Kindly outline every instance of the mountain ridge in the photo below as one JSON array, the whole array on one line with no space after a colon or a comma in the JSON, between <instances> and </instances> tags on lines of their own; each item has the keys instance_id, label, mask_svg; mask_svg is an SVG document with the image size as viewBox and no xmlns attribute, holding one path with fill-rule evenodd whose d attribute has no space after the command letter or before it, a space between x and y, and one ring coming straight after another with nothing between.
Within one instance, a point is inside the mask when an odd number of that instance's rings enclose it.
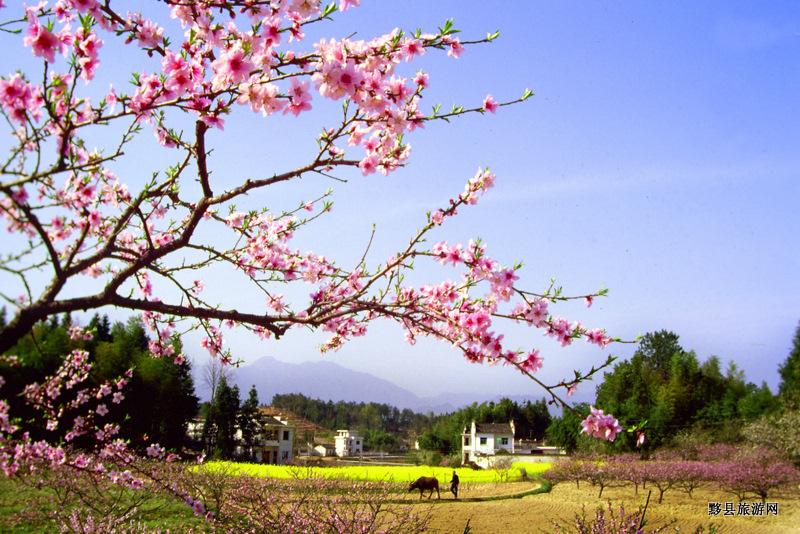
<instances>
[{"instance_id":1,"label":"mountain ridge","mask_svg":"<svg viewBox=\"0 0 800 534\"><path fill-rule=\"evenodd\" d=\"M526 396L498 395L470 393L442 393L435 396L422 397L387 380L362 371L353 370L329 361L292 363L283 362L270 356L263 356L249 364L242 365L235 371L231 382L239 387L243 400L254 384L257 390L260 402L267 404L275 394L299 393L316 400L389 404L402 410L407 408L417 413L429 413L439 414L452 412L476 402L498 401L504 396L513 400L534 398ZM210 388L200 380L195 379L196 393L202 401L210 399Z\"/></svg>"}]
</instances>

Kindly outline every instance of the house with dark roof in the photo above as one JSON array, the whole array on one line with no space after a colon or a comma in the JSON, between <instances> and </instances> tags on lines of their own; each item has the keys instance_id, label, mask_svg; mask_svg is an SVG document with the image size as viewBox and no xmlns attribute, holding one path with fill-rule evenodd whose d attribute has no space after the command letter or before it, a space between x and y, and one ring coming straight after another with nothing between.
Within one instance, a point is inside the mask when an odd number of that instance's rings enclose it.
<instances>
[{"instance_id":1,"label":"house with dark roof","mask_svg":"<svg viewBox=\"0 0 800 534\"><path fill-rule=\"evenodd\" d=\"M473 462L477 463L482 459L500 454L514 454L514 424L513 420L508 423L477 423L473 421L470 427L466 427L462 435L462 463Z\"/></svg>"},{"instance_id":2,"label":"house with dark roof","mask_svg":"<svg viewBox=\"0 0 800 534\"><path fill-rule=\"evenodd\" d=\"M239 423L235 425L233 437L234 442L233 457L255 462L281 465L292 461L294 437L296 431L295 426L278 416L272 417L258 412L253 415L250 436L247 440ZM203 442L204 430L207 420L203 417L199 416L192 419L187 426L187 437L202 447L205 452L209 454L214 450L215 443L216 429L212 428L206 436L207 441Z\"/></svg>"},{"instance_id":3,"label":"house with dark roof","mask_svg":"<svg viewBox=\"0 0 800 534\"><path fill-rule=\"evenodd\" d=\"M253 448L251 452L254 462L281 465L291 462L293 457L293 442L295 427L279 416L272 417L259 413L256 418L257 424L257 431L253 441ZM241 431L237 429L236 439L241 443ZM239 446L236 452L244 452Z\"/></svg>"}]
</instances>

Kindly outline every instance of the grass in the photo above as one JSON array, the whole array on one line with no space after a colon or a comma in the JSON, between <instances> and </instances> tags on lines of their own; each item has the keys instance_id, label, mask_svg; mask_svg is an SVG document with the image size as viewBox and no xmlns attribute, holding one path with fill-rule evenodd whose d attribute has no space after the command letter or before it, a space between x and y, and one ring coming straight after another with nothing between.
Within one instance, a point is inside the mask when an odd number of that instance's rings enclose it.
<instances>
[{"instance_id":1,"label":"grass","mask_svg":"<svg viewBox=\"0 0 800 534\"><path fill-rule=\"evenodd\" d=\"M57 532L52 519L53 514L59 511L59 505L55 503L50 490L32 488L0 475L0 534L36 534ZM149 505L147 510L137 517L137 521L152 529L160 529L173 532L184 532L188 529L193 529L197 533L205 532L211 526L202 519L195 517L191 509L181 502L157 496Z\"/></svg>"}]
</instances>

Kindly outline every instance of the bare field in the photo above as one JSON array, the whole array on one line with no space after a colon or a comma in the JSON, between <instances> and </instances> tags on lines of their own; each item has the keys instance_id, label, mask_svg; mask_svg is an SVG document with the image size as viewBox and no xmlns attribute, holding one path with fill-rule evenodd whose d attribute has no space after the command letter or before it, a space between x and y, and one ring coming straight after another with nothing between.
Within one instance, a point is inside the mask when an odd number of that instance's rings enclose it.
<instances>
[{"instance_id":1,"label":"bare field","mask_svg":"<svg viewBox=\"0 0 800 534\"><path fill-rule=\"evenodd\" d=\"M588 517L594 517L594 510L611 500L616 511L624 503L627 512L633 512L646 501L647 491L640 488L637 496L633 486L606 488L601 499L597 497L599 489L583 482L578 489L574 483L564 483L554 487L551 492L514 499L474 502L455 501L445 486L441 490L442 501L436 503L422 502L419 507L432 512L431 532L457 534L463 532L468 520L471 534L524 534L553 531L552 519L558 519L563 524L571 524L574 514L581 511L581 504L585 505ZM739 504L733 495L710 487L694 490L692 498L683 492L672 490L665 492L662 504L658 504L658 490L654 488L646 514L649 529L655 529L675 519L682 532L693 532L698 525L717 524L720 533L743 534L766 533L800 533L800 493L796 490L775 493L766 502L778 502L778 515L756 517L752 516L714 517L708 515L708 502L720 502L724 510L725 502L733 502L734 510ZM461 487L459 498L467 499L520 493L537 488L535 481L503 484L474 484ZM413 497L411 501L420 499L417 492ZM753 497L746 502L761 502Z\"/></svg>"}]
</instances>

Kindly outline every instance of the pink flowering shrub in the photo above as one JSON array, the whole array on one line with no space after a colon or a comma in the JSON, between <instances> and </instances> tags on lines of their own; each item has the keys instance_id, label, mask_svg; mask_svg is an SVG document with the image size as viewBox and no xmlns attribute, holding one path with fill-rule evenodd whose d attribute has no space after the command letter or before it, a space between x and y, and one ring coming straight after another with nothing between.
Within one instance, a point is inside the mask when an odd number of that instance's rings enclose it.
<instances>
[{"instance_id":1,"label":"pink flowering shrub","mask_svg":"<svg viewBox=\"0 0 800 534\"><path fill-rule=\"evenodd\" d=\"M772 491L781 487L796 486L800 481L800 473L792 463L781 458L774 450L762 449L746 451L735 458L718 462L710 476L715 481L727 491L737 496L740 501L744 500L746 495L754 495L761 498L763 504Z\"/></svg>"},{"instance_id":2,"label":"pink flowering shrub","mask_svg":"<svg viewBox=\"0 0 800 534\"><path fill-rule=\"evenodd\" d=\"M637 493L640 486L655 487L659 493L658 503L662 502L664 494L671 489L678 489L685 492L691 497L694 490L704 485L722 489L733 494L742 502L748 496L758 496L764 503L772 491L783 488L793 488L800 480L800 472L792 464L771 451L763 449L732 449L727 445L719 450L732 456L722 456L718 459L707 458L702 461L685 461L676 456L675 451L667 451L666 455L655 454L657 460L640 460L631 455L574 457L553 465L543 476L553 484L566 481L574 481L579 485L582 480L600 488L600 497L605 487L627 483L633 484ZM708 453L714 448L703 449Z\"/></svg>"},{"instance_id":3,"label":"pink flowering shrub","mask_svg":"<svg viewBox=\"0 0 800 534\"><path fill-rule=\"evenodd\" d=\"M652 530L643 530L644 523L643 519L644 511L642 507L631 514L626 513L624 505L620 505L617 511L609 500L606 508L598 507L593 518L588 518L584 506L580 514L576 514L574 520L570 523L563 523L553 520L554 534L655 534L666 531L672 524L668 524Z\"/></svg>"}]
</instances>

